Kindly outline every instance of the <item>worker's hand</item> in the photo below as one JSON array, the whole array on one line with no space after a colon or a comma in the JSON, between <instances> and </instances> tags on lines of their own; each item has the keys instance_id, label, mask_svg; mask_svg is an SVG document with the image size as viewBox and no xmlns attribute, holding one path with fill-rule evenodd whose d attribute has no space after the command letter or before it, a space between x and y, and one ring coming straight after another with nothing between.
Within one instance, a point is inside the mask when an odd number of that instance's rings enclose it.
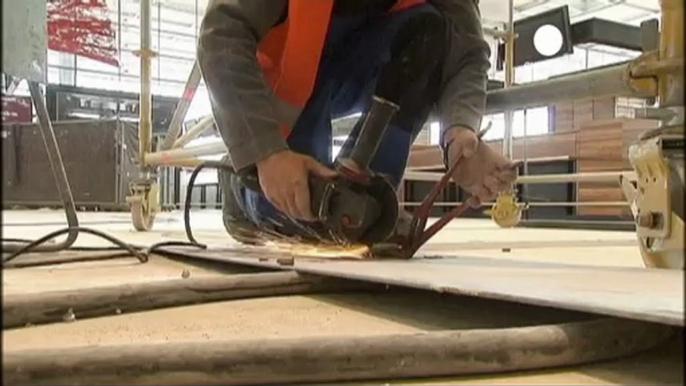
<instances>
[{"instance_id":1,"label":"worker's hand","mask_svg":"<svg viewBox=\"0 0 686 386\"><path fill-rule=\"evenodd\" d=\"M289 150L285 150L273 154L257 163L258 176L262 190L267 199L278 209L285 214L295 219L307 221L315 221L316 219L311 212L310 193L308 179L309 174L312 173L320 177L329 178L336 176L336 172L324 166L311 157L296 153Z\"/></svg>"},{"instance_id":2,"label":"worker's hand","mask_svg":"<svg viewBox=\"0 0 686 386\"><path fill-rule=\"evenodd\" d=\"M463 158L459 163L452 177L453 181L473 195L468 201L472 207L479 207L482 203L494 200L498 193L507 190L517 177L517 164L509 160L486 144L480 141L473 131L462 128L452 128L445 131L444 143L448 144L448 164L450 165L459 157Z\"/></svg>"}]
</instances>

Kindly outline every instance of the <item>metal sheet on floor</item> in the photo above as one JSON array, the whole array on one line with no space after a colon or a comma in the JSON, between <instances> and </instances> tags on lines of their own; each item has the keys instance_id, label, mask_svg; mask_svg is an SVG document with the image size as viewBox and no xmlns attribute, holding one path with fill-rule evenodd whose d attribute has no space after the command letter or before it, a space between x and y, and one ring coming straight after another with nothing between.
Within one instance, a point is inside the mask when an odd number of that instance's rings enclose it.
<instances>
[{"instance_id":1,"label":"metal sheet on floor","mask_svg":"<svg viewBox=\"0 0 686 386\"><path fill-rule=\"evenodd\" d=\"M522 261L477 257L414 258L410 260L362 260L297 257L293 266L283 266L277 263L276 258L288 254L258 249L244 249L240 248L191 251L186 248L167 248L176 253L199 258L267 268L292 269L300 272L430 290L461 295L473 296L545 306L680 326L684 326L684 271L641 268L590 266Z\"/></svg>"}]
</instances>

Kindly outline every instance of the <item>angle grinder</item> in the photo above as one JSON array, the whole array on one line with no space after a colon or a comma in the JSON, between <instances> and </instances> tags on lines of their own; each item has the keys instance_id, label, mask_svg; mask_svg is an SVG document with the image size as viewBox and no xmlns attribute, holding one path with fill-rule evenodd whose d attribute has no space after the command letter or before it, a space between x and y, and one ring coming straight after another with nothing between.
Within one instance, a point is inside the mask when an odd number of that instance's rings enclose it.
<instances>
[{"instance_id":1,"label":"angle grinder","mask_svg":"<svg viewBox=\"0 0 686 386\"><path fill-rule=\"evenodd\" d=\"M333 242L343 245L358 243L370 245L384 241L391 236L395 228L399 213L397 196L394 188L385 177L370 171L369 165L391 120L398 110L398 106L391 102L374 96L369 111L365 114L356 141L349 154L336 158L335 167L339 176L329 179L309 175L309 185L311 201L311 211ZM262 193L255 167L238 173L244 187Z\"/></svg>"}]
</instances>

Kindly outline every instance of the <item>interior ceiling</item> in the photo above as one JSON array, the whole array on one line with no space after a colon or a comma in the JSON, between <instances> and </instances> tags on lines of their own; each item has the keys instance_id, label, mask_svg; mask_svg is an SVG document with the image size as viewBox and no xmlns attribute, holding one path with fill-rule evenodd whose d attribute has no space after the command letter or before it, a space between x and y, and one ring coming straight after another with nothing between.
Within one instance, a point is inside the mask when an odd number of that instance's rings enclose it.
<instances>
[{"instance_id":1,"label":"interior ceiling","mask_svg":"<svg viewBox=\"0 0 686 386\"><path fill-rule=\"evenodd\" d=\"M601 17L609 20L621 22L631 22L636 18L640 24L641 17L647 18L659 11L659 0L514 0L515 12L515 20L527 17L551 9L566 5L569 7L571 17L573 22L592 17ZM480 7L485 26L496 27L508 21L508 0L480 0ZM164 6L176 10L195 13L197 3L198 12L203 12L208 0L152 0L154 4L160 3ZM140 0L123 0L137 4ZM118 0L106 0L111 3Z\"/></svg>"},{"instance_id":2,"label":"interior ceiling","mask_svg":"<svg viewBox=\"0 0 686 386\"><path fill-rule=\"evenodd\" d=\"M608 20L635 24L650 17L654 17L659 11L659 0L514 0L514 19L516 20L524 18L555 8L567 5L569 9L571 21L575 22L594 17L602 18ZM494 26L507 22L508 18L508 0L480 0L480 6L485 25Z\"/></svg>"}]
</instances>

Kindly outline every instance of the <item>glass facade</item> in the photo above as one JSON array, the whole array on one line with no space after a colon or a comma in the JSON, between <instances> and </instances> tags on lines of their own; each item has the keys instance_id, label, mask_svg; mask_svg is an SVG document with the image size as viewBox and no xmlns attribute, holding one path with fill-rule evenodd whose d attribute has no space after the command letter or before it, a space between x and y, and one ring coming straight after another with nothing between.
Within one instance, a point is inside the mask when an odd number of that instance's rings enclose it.
<instances>
[{"instance_id":1,"label":"glass facade","mask_svg":"<svg viewBox=\"0 0 686 386\"><path fill-rule=\"evenodd\" d=\"M138 93L140 86L140 64L135 52L140 46L139 10L140 2L133 0L108 0L109 15L115 29L120 67L114 66L76 55L52 51L48 51L48 79L49 83ZM152 61L152 91L154 95L180 97L194 61L198 31L208 0L153 0L151 6L151 39L153 48L158 54ZM550 77L618 62L633 58L639 53L596 45L576 46L572 55L517 67L515 74L515 83L523 83L546 79ZM526 131L528 135L544 134L550 130L547 108L543 106L527 110ZM186 119L197 119L211 112L206 88L201 82ZM503 114L484 117L484 127L491 121L493 126L487 137L493 139L502 137L504 130ZM599 12L610 12L610 8L576 10L572 7L573 22L582 20ZM645 11L628 14L621 21L636 24L652 15ZM514 135L524 135L524 112L518 110L515 114ZM503 80L504 73L495 70L495 54L493 54L489 78ZM540 13L545 7L533 7L529 9L518 9L518 18L528 16L527 12ZM27 96L28 90L24 81L16 92ZM496 41L490 40L492 52L497 52Z\"/></svg>"},{"instance_id":2,"label":"glass facade","mask_svg":"<svg viewBox=\"0 0 686 386\"><path fill-rule=\"evenodd\" d=\"M76 55L48 50L48 82L54 84L138 93L140 89L140 60L134 52L140 48L139 8L141 3L131 0L114 0L108 2L109 15L116 33L119 66L114 66ZM151 60L152 75L151 86L154 95L180 97L194 61L197 33L208 0L184 1L151 1L151 45L158 55ZM211 113L206 89L201 82L186 119L194 119ZM17 94L29 93L23 83Z\"/></svg>"}]
</instances>

